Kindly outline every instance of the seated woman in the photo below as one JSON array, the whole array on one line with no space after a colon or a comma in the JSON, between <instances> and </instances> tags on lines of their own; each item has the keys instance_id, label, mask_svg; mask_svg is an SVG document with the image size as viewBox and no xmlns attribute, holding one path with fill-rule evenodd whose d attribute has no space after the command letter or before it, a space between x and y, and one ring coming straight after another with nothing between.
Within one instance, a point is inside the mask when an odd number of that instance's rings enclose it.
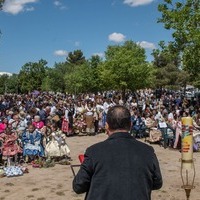
<instances>
[{"instance_id":1,"label":"seated woman","mask_svg":"<svg viewBox=\"0 0 200 200\"><path fill-rule=\"evenodd\" d=\"M37 116L34 116L34 121L32 123L35 128L39 130L43 128L44 124L43 120L42 122L39 115L35 115Z\"/></svg>"},{"instance_id":2,"label":"seated woman","mask_svg":"<svg viewBox=\"0 0 200 200\"><path fill-rule=\"evenodd\" d=\"M94 116L94 109L93 104L92 102L88 102L87 106L86 107L85 114L84 114L86 125L86 131L88 135L89 133L89 135L93 133L94 133L95 129L94 131L94 119L95 121Z\"/></svg>"},{"instance_id":3,"label":"seated woman","mask_svg":"<svg viewBox=\"0 0 200 200\"><path fill-rule=\"evenodd\" d=\"M41 144L42 144L42 134L36 130L35 131L35 127L31 124L28 126L28 130L26 131L22 134L23 152L23 156L27 156L32 160L39 156L40 157L44 156L44 152L43 148Z\"/></svg>"},{"instance_id":4,"label":"seated woman","mask_svg":"<svg viewBox=\"0 0 200 200\"><path fill-rule=\"evenodd\" d=\"M144 134L146 127L144 119L142 118L139 112L135 112L133 116L132 117L132 131L136 138L140 138L144 137Z\"/></svg>"},{"instance_id":5,"label":"seated woman","mask_svg":"<svg viewBox=\"0 0 200 200\"><path fill-rule=\"evenodd\" d=\"M152 114L149 114L145 121L145 123L147 127L147 129L148 127L150 131L149 132L149 137L148 141L151 143L155 143L160 141L162 137L162 133L161 132L157 127L157 123Z\"/></svg>"},{"instance_id":6,"label":"seated woman","mask_svg":"<svg viewBox=\"0 0 200 200\"><path fill-rule=\"evenodd\" d=\"M20 118L19 114L16 114L12 116L14 117L9 120L9 124L11 124L13 130L15 130L18 136L21 137L22 133L26 130L27 126L25 120L26 119Z\"/></svg>"},{"instance_id":7,"label":"seated woman","mask_svg":"<svg viewBox=\"0 0 200 200\"><path fill-rule=\"evenodd\" d=\"M86 123L85 123L83 114L78 113L80 114L76 115L76 117L74 121L74 132L77 134L84 132L84 131L86 128Z\"/></svg>"},{"instance_id":8,"label":"seated woman","mask_svg":"<svg viewBox=\"0 0 200 200\"><path fill-rule=\"evenodd\" d=\"M85 108L82 106L80 101L78 101L77 104L75 104L74 122L74 133L77 134L84 132L85 132L86 126L85 119L84 121L84 116Z\"/></svg>"},{"instance_id":9,"label":"seated woman","mask_svg":"<svg viewBox=\"0 0 200 200\"><path fill-rule=\"evenodd\" d=\"M64 157L68 157L70 152L70 150L66 142L66 138L65 134L61 133L63 132L59 130L56 124L53 124L51 128L52 128L51 139L47 144L45 148L45 152L47 157L54 158L58 159Z\"/></svg>"}]
</instances>

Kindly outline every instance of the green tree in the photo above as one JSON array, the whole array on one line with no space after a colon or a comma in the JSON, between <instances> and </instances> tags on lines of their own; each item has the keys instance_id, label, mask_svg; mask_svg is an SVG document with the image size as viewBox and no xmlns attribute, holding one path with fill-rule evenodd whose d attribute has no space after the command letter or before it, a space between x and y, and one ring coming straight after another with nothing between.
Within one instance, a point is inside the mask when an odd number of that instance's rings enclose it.
<instances>
[{"instance_id":1,"label":"green tree","mask_svg":"<svg viewBox=\"0 0 200 200\"><path fill-rule=\"evenodd\" d=\"M16 74L12 74L12 76L9 76L6 83L6 87L7 93L16 93L16 94L20 92L19 88L19 84L18 75Z\"/></svg>"},{"instance_id":2,"label":"green tree","mask_svg":"<svg viewBox=\"0 0 200 200\"><path fill-rule=\"evenodd\" d=\"M0 75L0 94L8 93L7 92L7 84L9 77L7 74L2 74L4 75Z\"/></svg>"},{"instance_id":3,"label":"green tree","mask_svg":"<svg viewBox=\"0 0 200 200\"><path fill-rule=\"evenodd\" d=\"M43 79L45 78L46 72L46 68L47 62L44 60L42 59L38 61L40 62L30 62L25 64L22 68L19 73L19 82L21 91L24 93L30 92L34 90L41 90L42 86Z\"/></svg>"},{"instance_id":4,"label":"green tree","mask_svg":"<svg viewBox=\"0 0 200 200\"><path fill-rule=\"evenodd\" d=\"M180 87L180 82L178 82L179 78L179 76L182 71L180 68L180 64L181 62L179 54L177 53L173 47L173 46L170 42L167 47L163 41L162 41L159 43L160 49L155 49L152 54L154 57L153 63L155 67L155 76L156 78L154 83L156 88L169 87L167 88L175 89L175 87Z\"/></svg>"},{"instance_id":5,"label":"green tree","mask_svg":"<svg viewBox=\"0 0 200 200\"><path fill-rule=\"evenodd\" d=\"M67 73L67 68L68 64L66 63L56 63L53 68L49 68L47 71L47 75L45 79L46 89L51 90L57 92L65 92L66 88L65 87L65 82L64 78L66 73Z\"/></svg>"},{"instance_id":6,"label":"green tree","mask_svg":"<svg viewBox=\"0 0 200 200\"><path fill-rule=\"evenodd\" d=\"M89 80L87 79L89 71L88 70L88 63L84 56L82 51L80 50L75 50L74 52L70 52L68 55L66 65L67 63L66 73L64 79L66 90L67 92L76 94L80 92L85 92L85 86L90 79L91 81L91 76Z\"/></svg>"},{"instance_id":7,"label":"green tree","mask_svg":"<svg viewBox=\"0 0 200 200\"><path fill-rule=\"evenodd\" d=\"M68 64L77 65L84 64L82 63L86 62L86 60L84 56L83 57L83 52L80 50L76 50L72 52L69 52L68 57L66 59Z\"/></svg>"},{"instance_id":8,"label":"green tree","mask_svg":"<svg viewBox=\"0 0 200 200\"><path fill-rule=\"evenodd\" d=\"M162 13L162 17L157 22L164 23L166 29L172 29L172 35L174 39L173 44L174 47L182 58L182 69L186 70L190 74L190 79L195 81L199 79L200 67L200 0L188 0L179 2L179 1L168 0L164 0L164 3L158 5L158 10Z\"/></svg>"},{"instance_id":9,"label":"green tree","mask_svg":"<svg viewBox=\"0 0 200 200\"><path fill-rule=\"evenodd\" d=\"M19 91L18 76L17 74L12 74L14 75L9 76L6 74L2 75L0 77L0 94L11 93L18 93Z\"/></svg>"},{"instance_id":10,"label":"green tree","mask_svg":"<svg viewBox=\"0 0 200 200\"><path fill-rule=\"evenodd\" d=\"M88 62L85 62L84 64L77 66L76 67L74 71L70 73L67 73L65 77L66 89L67 92L76 94L86 92L91 92L92 90L94 81L93 72L92 68L90 67Z\"/></svg>"},{"instance_id":11,"label":"green tree","mask_svg":"<svg viewBox=\"0 0 200 200\"><path fill-rule=\"evenodd\" d=\"M132 41L127 41L122 45L108 46L107 50L105 53L105 61L99 68L99 72L102 83L103 89L110 89L121 90L124 94L127 89L133 91L150 86L152 82L153 73L153 69L151 65L146 62L145 50L141 47Z\"/></svg>"},{"instance_id":12,"label":"green tree","mask_svg":"<svg viewBox=\"0 0 200 200\"><path fill-rule=\"evenodd\" d=\"M98 93L96 92L101 91L100 82L101 82L98 71L98 67L103 63L102 58L101 60L100 56L96 55L94 55L89 59L88 63L89 61L89 68L91 68L92 83L90 87L91 92Z\"/></svg>"}]
</instances>

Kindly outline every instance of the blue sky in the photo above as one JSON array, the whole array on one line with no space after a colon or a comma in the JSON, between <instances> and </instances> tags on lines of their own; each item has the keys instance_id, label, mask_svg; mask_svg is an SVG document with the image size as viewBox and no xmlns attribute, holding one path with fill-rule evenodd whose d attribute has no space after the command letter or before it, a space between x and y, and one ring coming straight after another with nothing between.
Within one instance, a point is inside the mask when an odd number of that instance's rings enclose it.
<instances>
[{"instance_id":1,"label":"blue sky","mask_svg":"<svg viewBox=\"0 0 200 200\"><path fill-rule=\"evenodd\" d=\"M129 40L136 42L146 49L147 60L151 61L152 57L150 55L153 49L158 47L159 41L163 40L167 42L171 40L171 36L170 32L164 29L163 24L157 22L158 17L162 14L157 11L158 4L164 2L160 0L6 0L3 9L0 13L0 29L2 33L0 40L0 71L14 73L18 73L23 65L28 62L36 62L44 58L48 63L48 67L53 67L56 62L64 62L68 53L75 50L80 49L86 58L90 58L93 55L97 54L103 57L108 45L123 44L124 41Z\"/></svg>"}]
</instances>

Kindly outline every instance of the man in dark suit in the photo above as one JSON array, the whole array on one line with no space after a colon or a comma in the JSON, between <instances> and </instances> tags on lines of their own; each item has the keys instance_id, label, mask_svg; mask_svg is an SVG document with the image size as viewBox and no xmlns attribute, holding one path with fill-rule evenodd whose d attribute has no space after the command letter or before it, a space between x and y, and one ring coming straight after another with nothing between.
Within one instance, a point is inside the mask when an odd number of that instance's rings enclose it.
<instances>
[{"instance_id":1,"label":"man in dark suit","mask_svg":"<svg viewBox=\"0 0 200 200\"><path fill-rule=\"evenodd\" d=\"M152 147L148 145L138 141L131 136L129 132L131 127L131 116L129 111L126 107L118 105L110 108L107 113L106 126L107 133L109 137L104 141L93 145L86 150L85 155L85 159L73 181L73 189L78 194L86 192L86 200L151 200L151 191L162 188L162 177L157 158Z\"/></svg>"}]
</instances>

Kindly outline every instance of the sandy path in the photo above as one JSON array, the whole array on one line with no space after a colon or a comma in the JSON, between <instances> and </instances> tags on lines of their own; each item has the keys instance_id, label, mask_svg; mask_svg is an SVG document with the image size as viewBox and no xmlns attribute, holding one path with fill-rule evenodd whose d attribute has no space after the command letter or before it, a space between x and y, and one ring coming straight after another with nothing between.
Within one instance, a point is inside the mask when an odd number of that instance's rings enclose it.
<instances>
[{"instance_id":1,"label":"sandy path","mask_svg":"<svg viewBox=\"0 0 200 200\"><path fill-rule=\"evenodd\" d=\"M73 192L71 184L73 179L72 171L69 165L57 165L54 167L45 169L44 167L40 169L29 166L29 173L20 177L6 178L8 177L0 178L0 200L68 200L83 200L85 195L78 195ZM179 160L181 156L180 152L166 149L157 145L153 145L159 160L161 169L163 175L164 183L163 187L157 191L153 191L152 196L152 200L182 200L186 199L184 190L181 187L182 184L180 172L180 168L181 164ZM72 137L68 138L68 144L71 150L72 164L79 164L78 160L77 155L83 153L86 147L103 140L107 137L105 134L100 134L96 136L92 136ZM191 192L190 200L200 200L200 153L194 153L196 174L195 181L195 188Z\"/></svg>"}]
</instances>

